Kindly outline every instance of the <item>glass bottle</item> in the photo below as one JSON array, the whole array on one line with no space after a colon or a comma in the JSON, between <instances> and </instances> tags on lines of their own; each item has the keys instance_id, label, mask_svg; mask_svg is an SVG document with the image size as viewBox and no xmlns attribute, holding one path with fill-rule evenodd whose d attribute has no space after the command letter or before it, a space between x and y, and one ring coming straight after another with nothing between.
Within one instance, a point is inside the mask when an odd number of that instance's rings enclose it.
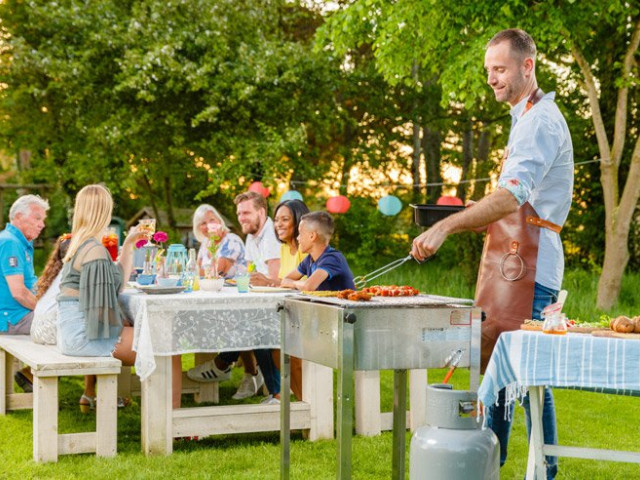
<instances>
[{"instance_id":1,"label":"glass bottle","mask_svg":"<svg viewBox=\"0 0 640 480\"><path fill-rule=\"evenodd\" d=\"M193 291L194 280L197 274L198 267L197 266L195 249L191 248L189 251L189 259L183 273L182 278L182 285L185 286L185 292L189 292Z\"/></svg>"},{"instance_id":2,"label":"glass bottle","mask_svg":"<svg viewBox=\"0 0 640 480\"><path fill-rule=\"evenodd\" d=\"M197 263L197 259L196 250L192 247L189 251L189 260L187 264L187 270L190 271L193 279L192 288L193 291L197 291L200 289L199 284L199 267Z\"/></svg>"},{"instance_id":3,"label":"glass bottle","mask_svg":"<svg viewBox=\"0 0 640 480\"><path fill-rule=\"evenodd\" d=\"M565 314L559 311L551 313L547 316L545 316L544 323L542 329L543 333L550 334L562 335L567 333L567 324L566 326L567 319Z\"/></svg>"}]
</instances>

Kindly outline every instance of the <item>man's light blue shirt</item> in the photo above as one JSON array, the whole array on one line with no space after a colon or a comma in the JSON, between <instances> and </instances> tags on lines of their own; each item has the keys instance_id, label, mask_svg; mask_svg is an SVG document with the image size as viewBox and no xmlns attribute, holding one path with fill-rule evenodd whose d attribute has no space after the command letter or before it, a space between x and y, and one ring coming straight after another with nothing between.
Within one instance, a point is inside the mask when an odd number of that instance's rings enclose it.
<instances>
[{"instance_id":1,"label":"man's light blue shirt","mask_svg":"<svg viewBox=\"0 0 640 480\"><path fill-rule=\"evenodd\" d=\"M567 218L572 199L574 166L572 142L566 121L554 101L555 93L551 91L525 112L527 97L511 109L512 123L508 145L508 156L503 165L499 179L498 186L509 190L521 205L528 201L536 211L540 218L562 226ZM563 249L559 234L545 228L540 228L540 236L536 276L535 281L546 287L557 290L561 289L564 267Z\"/></svg>"},{"instance_id":2,"label":"man's light blue shirt","mask_svg":"<svg viewBox=\"0 0 640 480\"><path fill-rule=\"evenodd\" d=\"M33 291L37 280L34 272L33 259L33 243L27 240L21 231L9 223L0 235L0 331L7 331L10 323L15 326L30 310L23 306L12 297L6 278L13 275L23 275L25 287Z\"/></svg>"}]
</instances>

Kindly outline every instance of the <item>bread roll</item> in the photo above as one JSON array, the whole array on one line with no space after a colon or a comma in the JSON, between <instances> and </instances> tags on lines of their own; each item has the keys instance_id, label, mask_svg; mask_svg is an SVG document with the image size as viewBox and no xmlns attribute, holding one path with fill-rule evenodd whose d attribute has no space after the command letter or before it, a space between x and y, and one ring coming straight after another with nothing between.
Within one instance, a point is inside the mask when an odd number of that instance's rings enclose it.
<instances>
[{"instance_id":1,"label":"bread roll","mask_svg":"<svg viewBox=\"0 0 640 480\"><path fill-rule=\"evenodd\" d=\"M640 316L634 316L632 320L634 323L634 333L640 333Z\"/></svg>"},{"instance_id":2,"label":"bread roll","mask_svg":"<svg viewBox=\"0 0 640 480\"><path fill-rule=\"evenodd\" d=\"M635 328L635 324L633 320L625 316L619 316L613 321L612 325L612 329L617 332L622 333L630 333L634 332Z\"/></svg>"}]
</instances>

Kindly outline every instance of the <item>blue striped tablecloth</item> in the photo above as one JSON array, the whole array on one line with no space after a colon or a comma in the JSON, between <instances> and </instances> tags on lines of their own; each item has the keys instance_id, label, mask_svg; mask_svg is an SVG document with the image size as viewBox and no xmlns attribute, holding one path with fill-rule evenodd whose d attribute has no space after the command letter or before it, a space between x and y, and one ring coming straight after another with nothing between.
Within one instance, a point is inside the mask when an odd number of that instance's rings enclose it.
<instances>
[{"instance_id":1,"label":"blue striped tablecloth","mask_svg":"<svg viewBox=\"0 0 640 480\"><path fill-rule=\"evenodd\" d=\"M495 404L500 389L507 387L507 402L512 401L530 386L545 386L584 389L627 395L640 395L640 341L633 339L625 339L596 337L586 334L553 335L521 330L503 333L498 339L478 392L478 397L485 406Z\"/></svg>"}]
</instances>

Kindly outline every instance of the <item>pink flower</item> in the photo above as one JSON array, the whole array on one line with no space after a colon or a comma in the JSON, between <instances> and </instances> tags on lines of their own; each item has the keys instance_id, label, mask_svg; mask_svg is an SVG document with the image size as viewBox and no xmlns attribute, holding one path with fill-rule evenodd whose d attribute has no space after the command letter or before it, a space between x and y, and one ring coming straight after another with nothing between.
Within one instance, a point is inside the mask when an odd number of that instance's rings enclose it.
<instances>
[{"instance_id":1,"label":"pink flower","mask_svg":"<svg viewBox=\"0 0 640 480\"><path fill-rule=\"evenodd\" d=\"M147 240L145 239L141 239L137 241L135 245L138 249L143 247L147 244Z\"/></svg>"},{"instance_id":2,"label":"pink flower","mask_svg":"<svg viewBox=\"0 0 640 480\"><path fill-rule=\"evenodd\" d=\"M168 236L166 232L162 231L158 231L153 235L153 239L155 242L162 243L166 242L168 240Z\"/></svg>"},{"instance_id":3,"label":"pink flower","mask_svg":"<svg viewBox=\"0 0 640 480\"><path fill-rule=\"evenodd\" d=\"M209 233L214 233L219 234L222 228L221 225L215 222L210 222L208 223L207 224L207 229Z\"/></svg>"}]
</instances>

